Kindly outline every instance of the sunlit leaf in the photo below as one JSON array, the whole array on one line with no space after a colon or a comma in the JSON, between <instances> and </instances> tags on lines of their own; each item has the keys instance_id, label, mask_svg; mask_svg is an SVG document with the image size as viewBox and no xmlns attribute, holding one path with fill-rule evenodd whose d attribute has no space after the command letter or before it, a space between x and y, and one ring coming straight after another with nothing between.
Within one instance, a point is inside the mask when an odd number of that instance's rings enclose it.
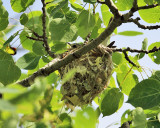
<instances>
[{"instance_id":1,"label":"sunlit leaf","mask_svg":"<svg viewBox=\"0 0 160 128\"><path fill-rule=\"evenodd\" d=\"M110 20L113 15L109 10L108 6L104 4L102 5L101 6L101 11L104 25L107 27L109 24Z\"/></svg>"},{"instance_id":2,"label":"sunlit leaf","mask_svg":"<svg viewBox=\"0 0 160 128\"><path fill-rule=\"evenodd\" d=\"M116 78L117 76L117 80L119 87L123 90L121 91L127 95L129 95L129 94L132 89L136 84L136 82L132 74L133 74L133 71L130 71L130 69L127 65L123 63L124 64L120 65L119 70L117 73L117 74Z\"/></svg>"},{"instance_id":3,"label":"sunlit leaf","mask_svg":"<svg viewBox=\"0 0 160 128\"><path fill-rule=\"evenodd\" d=\"M80 13L76 23L76 25L78 29L78 35L82 37L82 38L86 38L86 37L93 29L96 22L95 20L95 16L92 15L89 11L85 10Z\"/></svg>"},{"instance_id":4,"label":"sunlit leaf","mask_svg":"<svg viewBox=\"0 0 160 128\"><path fill-rule=\"evenodd\" d=\"M158 6L159 7L151 8L152 9L139 10L140 17L145 21L149 23L159 23L160 21L160 7Z\"/></svg>"},{"instance_id":5,"label":"sunlit leaf","mask_svg":"<svg viewBox=\"0 0 160 128\"><path fill-rule=\"evenodd\" d=\"M76 112L76 116L74 120L75 121L73 125L74 125L75 128L85 128L83 127L90 128L95 128L96 126L97 119L96 115L96 111L92 108L90 107L88 107L82 110L80 110ZM93 123L88 123L91 122Z\"/></svg>"},{"instance_id":6,"label":"sunlit leaf","mask_svg":"<svg viewBox=\"0 0 160 128\"><path fill-rule=\"evenodd\" d=\"M113 0L113 1L119 10L122 11L128 10L132 8L133 4L133 0Z\"/></svg>"},{"instance_id":7,"label":"sunlit leaf","mask_svg":"<svg viewBox=\"0 0 160 128\"><path fill-rule=\"evenodd\" d=\"M154 52L147 55L153 60L151 61L155 62L156 64L160 64L160 51L156 51L158 52ZM154 42L156 43L152 43L148 48L148 50L150 50L154 48L154 47L158 47L156 48L160 47L160 42Z\"/></svg>"},{"instance_id":8,"label":"sunlit leaf","mask_svg":"<svg viewBox=\"0 0 160 128\"><path fill-rule=\"evenodd\" d=\"M118 65L122 63L122 54L120 53L116 52L112 54L112 59L113 63L116 63L114 64Z\"/></svg>"},{"instance_id":9,"label":"sunlit leaf","mask_svg":"<svg viewBox=\"0 0 160 128\"><path fill-rule=\"evenodd\" d=\"M134 31L122 31L124 32L119 32L118 35L129 36L133 36L142 35L143 33L142 32Z\"/></svg>"},{"instance_id":10,"label":"sunlit leaf","mask_svg":"<svg viewBox=\"0 0 160 128\"><path fill-rule=\"evenodd\" d=\"M35 0L10 0L10 2L12 9L16 12L22 12L26 10L29 6L33 4Z\"/></svg>"},{"instance_id":11,"label":"sunlit leaf","mask_svg":"<svg viewBox=\"0 0 160 128\"><path fill-rule=\"evenodd\" d=\"M142 46L141 50L146 50L147 48L148 43L148 39L146 37L142 42ZM145 55L145 53L139 53L141 54L137 54L138 59L140 59L144 57Z\"/></svg>"}]
</instances>

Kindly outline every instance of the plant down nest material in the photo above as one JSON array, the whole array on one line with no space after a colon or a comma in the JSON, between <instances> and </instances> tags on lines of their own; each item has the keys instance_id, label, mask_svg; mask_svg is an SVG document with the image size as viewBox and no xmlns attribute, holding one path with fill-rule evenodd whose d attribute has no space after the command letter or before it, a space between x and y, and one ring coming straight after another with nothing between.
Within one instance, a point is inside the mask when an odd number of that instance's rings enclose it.
<instances>
[{"instance_id":1,"label":"plant down nest material","mask_svg":"<svg viewBox=\"0 0 160 128\"><path fill-rule=\"evenodd\" d=\"M104 45L99 45L98 47L94 49L82 56L80 58L73 61L59 70L62 80L68 75L70 75L70 78L64 82L62 82L61 92L63 96L62 100L65 100L65 103L68 104L75 106L83 106L83 105L91 103L94 98L106 88L109 82L110 76L111 78L111 73L113 68L111 52L108 48L103 46ZM74 48L67 52L67 54L70 54L74 52L78 48ZM66 53L63 55L66 56Z\"/></svg>"}]
</instances>

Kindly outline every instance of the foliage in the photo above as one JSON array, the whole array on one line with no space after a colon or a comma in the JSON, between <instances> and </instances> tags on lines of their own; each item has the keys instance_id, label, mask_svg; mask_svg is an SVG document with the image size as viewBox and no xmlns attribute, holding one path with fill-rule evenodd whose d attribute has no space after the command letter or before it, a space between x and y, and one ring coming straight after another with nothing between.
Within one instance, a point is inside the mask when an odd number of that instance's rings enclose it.
<instances>
[{"instance_id":1,"label":"foliage","mask_svg":"<svg viewBox=\"0 0 160 128\"><path fill-rule=\"evenodd\" d=\"M137 54L125 57L130 52L135 50L124 48L112 53L112 60L114 64L114 69L112 72L116 74L116 78L111 77L109 85L104 89L104 84L102 90L104 90L101 94L99 89L94 96L86 96L89 97L95 97L94 102L99 106L95 109L91 103L77 107L64 101L65 97L61 92L63 91L61 85L67 81L76 82L72 79L74 74L80 74L85 77L83 70L76 67L70 67L71 70L64 69L67 74L62 80L58 69L60 68L65 64L65 60L61 60L61 63L58 68L51 64L56 60L55 56L57 56L61 59L69 58L68 54L73 56L72 58L79 58L81 55L69 52L74 48L68 44L79 43L74 47L78 48L72 52L77 52L80 44L80 51L84 51L81 48L86 46L86 42L94 40L96 45L99 44L95 41L104 41L106 37L100 37L106 31L110 32L113 26L116 25L116 21L112 17L117 17L117 25L109 37L114 33L115 36L129 36L134 39L136 36L143 35L143 32L130 30L119 32L117 32L118 28L122 23L118 24L119 20L113 5L115 4L116 8L123 13L134 10L133 5L134 0L113 0L113 4L108 4L107 2L112 0L107 0L105 4L103 1L89 0L41 0L43 6L42 10L32 11L26 11L31 5L36 4L36 0L10 0L10 4L13 10L19 14L20 14L19 23L23 28L13 33L14 26L10 25L9 18L10 11L7 11L7 7L3 7L3 0L0 0L0 127L5 128L13 128L22 126L25 128L29 127L34 128L50 128L54 127L59 128L96 128L100 114L104 117L109 116L115 113L121 108L124 103L124 95L128 95L128 103L136 108L132 110L126 110L121 117L121 126L126 122L132 122L130 127L135 128L160 128L160 71L154 71L148 79L140 80L137 71L141 73L142 71L139 61L141 58L141 61L146 54L155 64L160 64L160 42L152 42L148 47L148 42L147 38L143 39L141 47ZM145 6L146 8L137 10L141 19L153 25L160 22L160 6L156 6L160 4L160 0L138 0L137 7ZM19 51L16 52L16 48L12 47L12 43L18 36L20 43L24 50L28 50L28 52L14 61L14 54L19 54ZM103 57L100 57L94 49L92 52L96 57L95 61L85 60L85 64L87 61L93 66L99 66L100 70L102 65L104 67L101 62ZM29 78L29 84L18 84L23 80L27 83L25 80ZM93 79L93 83L100 82L101 84L103 79ZM158 25L149 27L156 29L160 28ZM72 100L78 104L79 101L74 97ZM147 29L146 26L138 25L139 27ZM123 23L134 21L129 19ZM139 18L133 22L138 24ZM77 91L72 85L71 90ZM147 8L150 4L154 7ZM121 16L121 20L125 20L125 18ZM67 63L71 62L73 60L67 60ZM89 74L90 73L92 69L88 69ZM6 35L10 34L7 40ZM54 57L50 55L54 53ZM35 74L39 72L39 76ZM87 73L87 68L84 69ZM86 88L90 86L85 85ZM91 77L94 78L100 78L98 77ZM112 46L110 48L114 50ZM93 76L91 74L87 76ZM86 94L92 94L87 92Z\"/></svg>"}]
</instances>

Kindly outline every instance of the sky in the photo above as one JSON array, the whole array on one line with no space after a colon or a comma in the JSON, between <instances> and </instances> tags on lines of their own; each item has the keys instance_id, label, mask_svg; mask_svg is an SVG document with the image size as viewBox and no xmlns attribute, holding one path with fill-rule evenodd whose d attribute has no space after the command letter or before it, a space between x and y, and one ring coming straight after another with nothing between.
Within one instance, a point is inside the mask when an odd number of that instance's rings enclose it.
<instances>
[{"instance_id":1,"label":"sky","mask_svg":"<svg viewBox=\"0 0 160 128\"><path fill-rule=\"evenodd\" d=\"M117 35L111 37L111 41L115 41L116 43L114 44L118 47L116 48L128 47L136 49L141 49L142 41L145 39L143 38L148 38L148 45L155 42L160 42L160 30L144 30L139 28L135 25L132 23L124 23L126 24L122 24L119 28L118 26L118 32L129 30L139 31L145 33L142 35L133 37L129 37ZM98 128L117 128L120 126L118 125L113 125L109 127L106 127L113 123L119 123L120 121L120 119L124 111L128 109L134 109L134 107L127 103L126 103L124 103L120 110L114 114L111 115L107 117L102 117L102 114L99 119L99 123ZM160 65L158 65L152 62L152 60L146 55L144 58L139 61L140 65L143 66L146 71L147 75L144 72L142 77L147 78L147 76L148 74L150 77L151 73L149 70L156 70L160 69ZM8 12L9 12L9 17L18 19L20 15L14 12L13 11L9 3L11 1L7 0L2 0L3 4ZM32 11L35 10L40 10L42 6L40 0L35 0L36 5L35 3L34 5L30 7ZM21 56L27 52L28 51L19 51L17 55L16 54L15 59L17 59ZM17 32L15 31L23 28L20 27L22 26L18 26L17 28L12 31L9 35L6 35L9 37L11 33ZM149 24L148 24L142 20L141 19L141 23L145 25L151 25ZM137 73L139 80L142 80L140 73ZM133 16L135 17L139 16L138 12ZM12 22L14 22L13 18L9 20ZM127 98L127 96L125 96L125 101L126 102ZM100 12L100 9L99 8L96 10ZM115 73L113 76L114 76L115 79ZM18 40L17 43L19 44ZM29 10L26 11L29 12ZM95 106L96 108L96 105Z\"/></svg>"}]
</instances>

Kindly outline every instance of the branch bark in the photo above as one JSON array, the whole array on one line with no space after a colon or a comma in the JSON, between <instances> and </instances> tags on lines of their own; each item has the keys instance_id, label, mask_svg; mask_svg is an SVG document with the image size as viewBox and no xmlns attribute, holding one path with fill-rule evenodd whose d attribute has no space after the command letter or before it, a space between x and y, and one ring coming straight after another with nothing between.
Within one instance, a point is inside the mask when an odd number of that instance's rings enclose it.
<instances>
[{"instance_id":1,"label":"branch bark","mask_svg":"<svg viewBox=\"0 0 160 128\"><path fill-rule=\"evenodd\" d=\"M45 49L49 55L53 58L56 56L52 53L54 52L51 52L50 48L47 41L48 37L47 39L46 28L46 8L45 10L46 6L45 0L41 0L43 6L42 9L42 14L43 12L42 19L43 31L43 35L42 35Z\"/></svg>"},{"instance_id":2,"label":"branch bark","mask_svg":"<svg viewBox=\"0 0 160 128\"><path fill-rule=\"evenodd\" d=\"M127 22L132 22L138 26L139 28L152 30L155 29L159 29L160 27L160 25L148 26L143 25L139 23L140 18L138 17L135 19L130 18Z\"/></svg>"}]
</instances>

